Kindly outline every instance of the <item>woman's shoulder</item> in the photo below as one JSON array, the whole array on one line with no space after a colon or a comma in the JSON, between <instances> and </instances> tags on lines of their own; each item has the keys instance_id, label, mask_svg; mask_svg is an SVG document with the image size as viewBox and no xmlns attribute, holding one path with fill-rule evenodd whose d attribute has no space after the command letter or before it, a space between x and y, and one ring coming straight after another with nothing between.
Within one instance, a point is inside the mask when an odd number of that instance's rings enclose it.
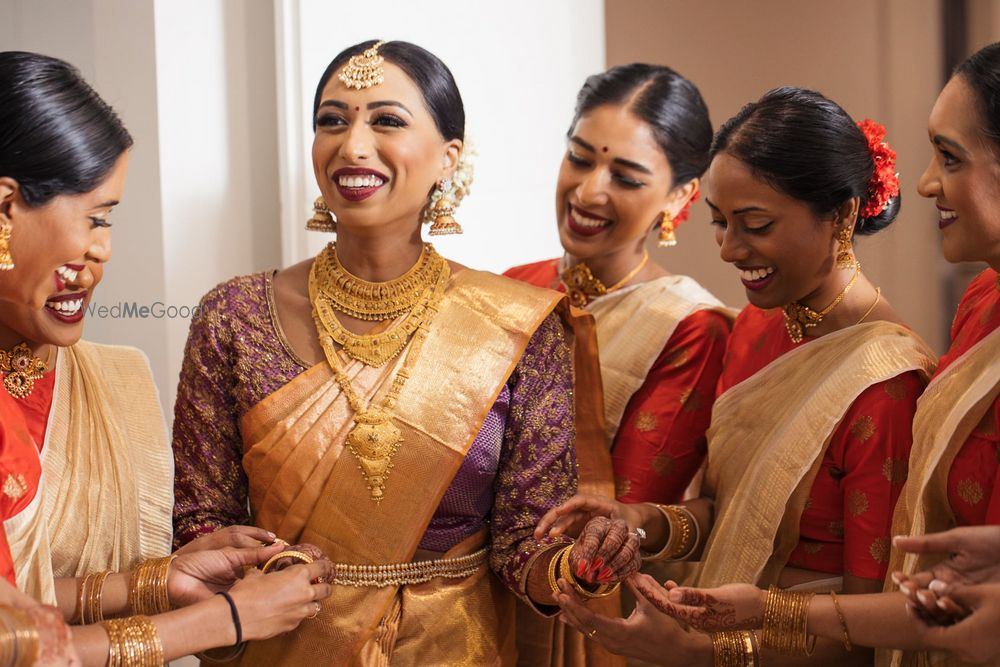
<instances>
[{"instance_id":1,"label":"woman's shoulder","mask_svg":"<svg viewBox=\"0 0 1000 667\"><path fill-rule=\"evenodd\" d=\"M541 261L512 267L503 273L504 276L540 287L552 287L558 278L558 259L550 259Z\"/></svg>"},{"instance_id":2,"label":"woman's shoulder","mask_svg":"<svg viewBox=\"0 0 1000 667\"><path fill-rule=\"evenodd\" d=\"M245 312L248 309L258 309L267 304L267 291L270 278L274 272L260 272L235 277L218 284L206 293L201 299L194 314L196 319L200 317L216 317Z\"/></svg>"}]
</instances>

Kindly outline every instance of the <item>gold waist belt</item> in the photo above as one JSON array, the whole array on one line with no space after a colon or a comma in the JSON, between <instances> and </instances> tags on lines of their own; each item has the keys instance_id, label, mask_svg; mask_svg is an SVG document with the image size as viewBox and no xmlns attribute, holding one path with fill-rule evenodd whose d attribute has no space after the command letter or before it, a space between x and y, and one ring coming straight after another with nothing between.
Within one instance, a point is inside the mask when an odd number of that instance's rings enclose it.
<instances>
[{"instance_id":1,"label":"gold waist belt","mask_svg":"<svg viewBox=\"0 0 1000 667\"><path fill-rule=\"evenodd\" d=\"M360 587L382 587L424 583L438 577L449 579L465 578L475 573L487 560L491 548L487 546L461 557L382 565L334 564L333 584Z\"/></svg>"}]
</instances>

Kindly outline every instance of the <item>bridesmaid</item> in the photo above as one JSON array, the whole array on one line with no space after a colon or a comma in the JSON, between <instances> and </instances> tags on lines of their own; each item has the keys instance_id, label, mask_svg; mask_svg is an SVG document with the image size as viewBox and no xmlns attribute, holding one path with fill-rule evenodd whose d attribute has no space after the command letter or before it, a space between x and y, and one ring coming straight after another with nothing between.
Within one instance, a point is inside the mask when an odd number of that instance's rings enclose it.
<instances>
[{"instance_id":1,"label":"bridesmaid","mask_svg":"<svg viewBox=\"0 0 1000 667\"><path fill-rule=\"evenodd\" d=\"M571 301L595 315L604 397L607 442L611 444L617 499L624 502L678 502L704 459L708 426L731 318L720 302L692 278L672 274L649 256L645 245L651 233L658 233L660 246L675 246L675 228L686 219L691 202L697 197L700 178L707 166L712 132L707 109L696 86L669 67L636 63L617 67L588 78L579 93L556 189L557 226L565 254L560 258L512 268L505 274L535 285L569 292Z\"/></svg>"}]
</instances>

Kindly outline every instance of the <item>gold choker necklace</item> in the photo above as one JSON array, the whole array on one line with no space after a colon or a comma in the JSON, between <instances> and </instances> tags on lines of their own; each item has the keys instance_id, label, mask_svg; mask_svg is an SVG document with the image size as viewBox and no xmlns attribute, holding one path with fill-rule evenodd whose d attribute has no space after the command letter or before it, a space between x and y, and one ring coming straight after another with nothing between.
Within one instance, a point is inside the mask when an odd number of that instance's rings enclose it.
<instances>
[{"instance_id":1,"label":"gold choker necklace","mask_svg":"<svg viewBox=\"0 0 1000 667\"><path fill-rule=\"evenodd\" d=\"M815 327L837 306L841 303L856 281L860 273L860 263L855 263L855 271L852 277L843 289L827 307L818 312L807 306L796 301L790 303L784 307L785 326L792 342L797 344L802 341L807 330Z\"/></svg>"},{"instance_id":2,"label":"gold choker necklace","mask_svg":"<svg viewBox=\"0 0 1000 667\"><path fill-rule=\"evenodd\" d=\"M0 371L4 374L3 383L7 392L16 399L23 399L28 397L32 392L35 381L43 377L43 373L48 370L47 364L34 355L26 343L20 343L8 351L0 350Z\"/></svg>"},{"instance_id":3,"label":"gold choker necklace","mask_svg":"<svg viewBox=\"0 0 1000 667\"><path fill-rule=\"evenodd\" d=\"M639 273L647 263L649 257L648 251L644 250L643 256L639 263L623 278L610 287L606 287L599 279L595 277L584 261L560 271L560 279L566 290L571 304L578 307L584 307L591 299L605 295L621 288Z\"/></svg>"},{"instance_id":4,"label":"gold choker necklace","mask_svg":"<svg viewBox=\"0 0 1000 667\"><path fill-rule=\"evenodd\" d=\"M323 296L320 278L335 252L332 246L318 256L310 272L309 288L314 320L325 357L354 414L355 425L346 437L346 444L356 459L373 501L380 502L384 495L385 484L392 467L392 458L403 441L401 431L393 422L392 410L415 364L427 335L429 326L440 305L450 274L449 264L427 244L425 251L433 268L433 282L424 289L418 302L401 323L379 334L361 335L350 333L339 323L330 304ZM413 338L404 360L380 406L364 405L352 385L334 344L339 342L350 357L372 366L379 366L397 355L405 346L412 332Z\"/></svg>"},{"instance_id":5,"label":"gold choker necklace","mask_svg":"<svg viewBox=\"0 0 1000 667\"><path fill-rule=\"evenodd\" d=\"M323 261L318 266L320 289L325 297L337 311L357 319L368 321L378 321L392 319L413 309L428 287L434 283L439 266L434 259L436 254L430 244L425 244L416 263L402 276L386 282L369 282L353 275L346 270L339 261L334 244L330 244L322 253Z\"/></svg>"},{"instance_id":6,"label":"gold choker necklace","mask_svg":"<svg viewBox=\"0 0 1000 667\"><path fill-rule=\"evenodd\" d=\"M420 260L428 266L416 272L411 279L409 272L397 281L406 279L407 289L416 291L416 298L412 300L409 294L401 295L391 287L387 297L381 297L380 283L361 282L363 296L359 294L356 307L348 312L342 304L348 298L342 287L343 270L337 262L335 246L331 244L315 259L310 274L310 297L321 328L341 345L350 357L370 366L379 367L397 356L405 347L410 337L424 321L431 317L450 276L449 264L427 243L424 252L426 259ZM406 315L401 322L387 330L374 334L359 335L348 331L338 320L335 311L354 316L351 312L377 313L380 306L376 301L381 298L408 304L408 309L396 304L381 311L380 320Z\"/></svg>"}]
</instances>

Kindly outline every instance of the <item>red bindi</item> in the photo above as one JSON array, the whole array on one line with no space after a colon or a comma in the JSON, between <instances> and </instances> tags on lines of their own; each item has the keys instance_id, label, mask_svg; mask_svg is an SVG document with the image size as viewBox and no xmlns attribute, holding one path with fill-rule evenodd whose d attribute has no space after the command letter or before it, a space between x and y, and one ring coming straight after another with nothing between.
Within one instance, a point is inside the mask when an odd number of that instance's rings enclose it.
<instances>
[{"instance_id":1,"label":"red bindi","mask_svg":"<svg viewBox=\"0 0 1000 667\"><path fill-rule=\"evenodd\" d=\"M360 107L358 106L356 106L355 109L356 113L358 111L360 111Z\"/></svg>"},{"instance_id":2,"label":"red bindi","mask_svg":"<svg viewBox=\"0 0 1000 667\"><path fill-rule=\"evenodd\" d=\"M602 147L602 152L606 153L607 151L608 153L608 148L609 147L606 146Z\"/></svg>"}]
</instances>

